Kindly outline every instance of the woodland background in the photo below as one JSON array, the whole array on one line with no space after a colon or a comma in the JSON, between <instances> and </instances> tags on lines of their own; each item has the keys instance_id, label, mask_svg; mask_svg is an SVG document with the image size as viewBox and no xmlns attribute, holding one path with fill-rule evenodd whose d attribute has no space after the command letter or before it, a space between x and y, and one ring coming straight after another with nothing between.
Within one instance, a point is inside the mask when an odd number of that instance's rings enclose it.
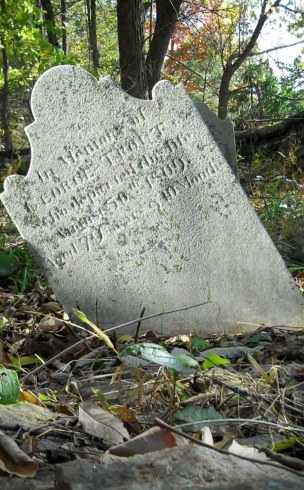
<instances>
[{"instance_id":1,"label":"woodland background","mask_svg":"<svg viewBox=\"0 0 304 490\"><path fill-rule=\"evenodd\" d=\"M304 170L304 49L298 50L304 43L304 8L301 0L238 0L233 2L206 0L70 0L0 0L0 80L1 102L0 157L0 176L2 183L12 172L27 173L31 152L23 128L32 121L29 103L31 90L38 77L47 69L58 64L74 64L83 67L99 78L109 74L129 93L138 98L149 98L154 84L161 79L168 79L174 83L183 82L194 101L203 101L223 119L228 115L235 125L238 161L242 183L291 270L303 274L304 252L304 227L303 194ZM295 35L292 44L299 55L290 58L289 63L275 62L277 52L286 49L287 33ZM271 42L272 31L281 31L280 45ZM261 40L267 32L270 46L263 51Z\"/></svg>"}]
</instances>

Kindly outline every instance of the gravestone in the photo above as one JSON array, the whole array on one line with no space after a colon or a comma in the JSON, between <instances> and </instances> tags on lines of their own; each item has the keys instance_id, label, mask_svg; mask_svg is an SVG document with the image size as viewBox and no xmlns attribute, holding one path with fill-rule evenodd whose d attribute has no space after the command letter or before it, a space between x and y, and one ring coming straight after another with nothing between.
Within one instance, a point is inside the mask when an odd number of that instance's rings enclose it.
<instances>
[{"instance_id":1,"label":"gravestone","mask_svg":"<svg viewBox=\"0 0 304 490\"><path fill-rule=\"evenodd\" d=\"M207 305L144 322L141 327L171 333L195 331L203 334L242 331L252 328L252 324L304 326L304 302L301 294L207 127L182 85L174 87L167 81L158 82L153 91L153 101L138 100L126 94L108 77L98 81L84 70L73 66L60 66L51 69L41 76L34 87L31 102L35 122L25 129L32 147L32 162L27 176L11 176L6 179L1 199L66 310L76 307L105 328L137 318L144 306L146 315L209 301Z\"/></svg>"},{"instance_id":2,"label":"gravestone","mask_svg":"<svg viewBox=\"0 0 304 490\"><path fill-rule=\"evenodd\" d=\"M236 150L235 141L234 128L233 124L227 116L224 120L220 120L214 112L210 110L207 104L200 102L195 104L204 122L207 126L219 148L226 159L237 178L239 178L238 171Z\"/></svg>"}]
</instances>

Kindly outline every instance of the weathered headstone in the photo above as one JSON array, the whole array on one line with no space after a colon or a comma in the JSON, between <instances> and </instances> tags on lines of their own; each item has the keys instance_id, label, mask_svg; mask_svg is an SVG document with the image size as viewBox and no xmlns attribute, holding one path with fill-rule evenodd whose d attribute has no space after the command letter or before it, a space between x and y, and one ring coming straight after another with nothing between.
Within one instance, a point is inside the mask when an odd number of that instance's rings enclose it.
<instances>
[{"instance_id":1,"label":"weathered headstone","mask_svg":"<svg viewBox=\"0 0 304 490\"><path fill-rule=\"evenodd\" d=\"M237 159L235 141L234 129L233 124L230 119L226 117L224 120L220 120L214 112L210 110L208 106L204 103L200 102L195 104L204 122L207 126L219 148L229 164L238 179L238 174Z\"/></svg>"},{"instance_id":2,"label":"weathered headstone","mask_svg":"<svg viewBox=\"0 0 304 490\"><path fill-rule=\"evenodd\" d=\"M146 315L212 300L209 305L142 323L142 327L176 333L196 330L201 333L245 330L245 323L283 324L299 327L304 326L304 300L280 256L254 211L226 161L183 86L174 87L167 81L159 82L153 90L153 100L145 101L131 98L107 77L99 82L84 70L73 66L60 66L49 70L38 80L33 91L31 104L35 122L26 129L32 148L32 162L27 177L11 176L5 181L2 201L28 244L63 305L69 312L74 306L83 311L95 322L97 312L100 325L109 326L137 318L144 306Z\"/></svg>"}]
</instances>

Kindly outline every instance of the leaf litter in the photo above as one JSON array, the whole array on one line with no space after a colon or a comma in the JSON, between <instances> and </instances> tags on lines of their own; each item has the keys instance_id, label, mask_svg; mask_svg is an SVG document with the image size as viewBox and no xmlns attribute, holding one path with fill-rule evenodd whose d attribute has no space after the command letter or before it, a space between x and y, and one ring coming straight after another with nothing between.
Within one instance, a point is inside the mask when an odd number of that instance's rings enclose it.
<instances>
[{"instance_id":1,"label":"leaf litter","mask_svg":"<svg viewBox=\"0 0 304 490\"><path fill-rule=\"evenodd\" d=\"M33 476L38 469L77 458L92 458L99 461L107 451L121 458L185 444L202 443L215 450L233 453L242 457L277 463L304 474L304 332L282 326L270 327L258 326L252 329L252 334L201 337L196 334L168 337L160 336L157 331L150 331L142 335L135 322L133 335L124 335L123 330L108 332L93 324L79 311L76 316L84 321L81 328L67 316L50 288L37 280L26 294L21 295L5 290L0 291L0 363L3 368L18 374L20 385L19 403L9 406L14 408L9 418L1 416L1 410L8 406L0 405L0 434L19 449L20 465L11 464L9 449L0 449L0 466L2 471L24 477ZM34 406L46 411L45 421L34 414ZM30 425L24 417L24 411L32 414ZM167 426L159 426L159 420Z\"/></svg>"}]
</instances>

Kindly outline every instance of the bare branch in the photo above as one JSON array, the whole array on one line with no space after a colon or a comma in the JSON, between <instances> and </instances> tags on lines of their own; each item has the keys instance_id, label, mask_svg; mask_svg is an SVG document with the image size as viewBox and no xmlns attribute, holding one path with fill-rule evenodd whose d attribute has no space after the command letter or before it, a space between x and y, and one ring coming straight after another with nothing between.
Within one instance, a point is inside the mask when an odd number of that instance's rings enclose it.
<instances>
[{"instance_id":1,"label":"bare branch","mask_svg":"<svg viewBox=\"0 0 304 490\"><path fill-rule=\"evenodd\" d=\"M187 65L176 58L172 57L171 55L167 54L166 56L177 63L182 66L190 72L197 76L203 80L205 80L205 77L201 74L189 67Z\"/></svg>"},{"instance_id":2,"label":"bare branch","mask_svg":"<svg viewBox=\"0 0 304 490\"><path fill-rule=\"evenodd\" d=\"M261 51L257 51L257 52L253 51L247 55L251 57L253 56L256 56L264 54L281 49L283 49L295 46L295 45L304 44L304 40L303 40L291 44L278 46Z\"/></svg>"}]
</instances>

